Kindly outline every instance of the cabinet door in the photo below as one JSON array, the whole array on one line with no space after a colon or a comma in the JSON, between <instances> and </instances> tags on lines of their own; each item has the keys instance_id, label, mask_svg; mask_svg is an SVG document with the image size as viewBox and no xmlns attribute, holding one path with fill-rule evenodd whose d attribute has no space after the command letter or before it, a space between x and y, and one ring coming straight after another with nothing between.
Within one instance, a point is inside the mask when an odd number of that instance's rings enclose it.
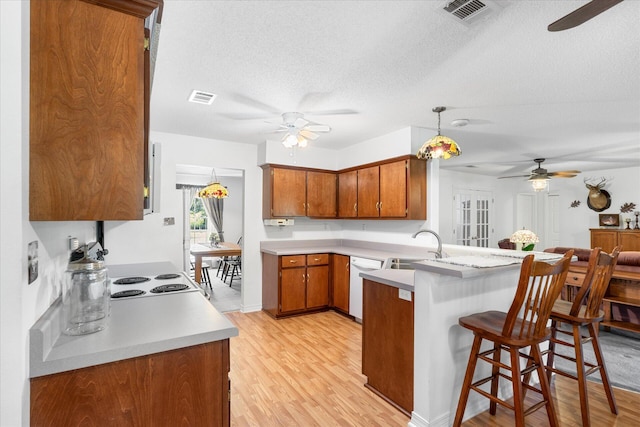
<instances>
[{"instance_id":1,"label":"cabinet door","mask_svg":"<svg viewBox=\"0 0 640 427\"><path fill-rule=\"evenodd\" d=\"M272 199L271 212L274 217L282 216L286 217L295 216L306 216L306 172L303 170L272 168Z\"/></svg>"},{"instance_id":2,"label":"cabinet door","mask_svg":"<svg viewBox=\"0 0 640 427\"><path fill-rule=\"evenodd\" d=\"M370 218L379 216L379 166L374 166L372 167L364 168L357 171L358 184L357 189L358 211L357 216L361 218Z\"/></svg>"},{"instance_id":3,"label":"cabinet door","mask_svg":"<svg viewBox=\"0 0 640 427\"><path fill-rule=\"evenodd\" d=\"M392 162L394 163L383 164L379 166L380 182L380 203L379 208L381 217L406 217L407 213L407 161Z\"/></svg>"},{"instance_id":4,"label":"cabinet door","mask_svg":"<svg viewBox=\"0 0 640 427\"><path fill-rule=\"evenodd\" d=\"M332 296L333 294L332 303L333 307L345 313L349 313L349 282L350 278L349 273L350 260L349 256L334 254L332 257Z\"/></svg>"},{"instance_id":5,"label":"cabinet door","mask_svg":"<svg viewBox=\"0 0 640 427\"><path fill-rule=\"evenodd\" d=\"M358 170L338 174L338 217L343 218L352 218L357 217L357 196Z\"/></svg>"},{"instance_id":6,"label":"cabinet door","mask_svg":"<svg viewBox=\"0 0 640 427\"><path fill-rule=\"evenodd\" d=\"M329 268L327 264L322 266L307 266L307 289L306 308L310 309L328 306L329 298Z\"/></svg>"},{"instance_id":7,"label":"cabinet door","mask_svg":"<svg viewBox=\"0 0 640 427\"><path fill-rule=\"evenodd\" d=\"M314 217L324 217L335 218L337 214L336 203L336 174L327 172L319 172L307 171L307 216Z\"/></svg>"},{"instance_id":8,"label":"cabinet door","mask_svg":"<svg viewBox=\"0 0 640 427\"><path fill-rule=\"evenodd\" d=\"M289 268L281 270L280 306L280 312L286 312L306 309L305 308L306 304L306 268Z\"/></svg>"},{"instance_id":9,"label":"cabinet door","mask_svg":"<svg viewBox=\"0 0 640 427\"><path fill-rule=\"evenodd\" d=\"M616 245L618 244L617 239L617 231L613 230L591 230L591 248L601 247L603 251L607 252L611 252ZM623 250L627 250L624 247Z\"/></svg>"},{"instance_id":10,"label":"cabinet door","mask_svg":"<svg viewBox=\"0 0 640 427\"><path fill-rule=\"evenodd\" d=\"M640 251L640 232L632 231L622 231L618 233L618 244L622 246L622 251Z\"/></svg>"},{"instance_id":11,"label":"cabinet door","mask_svg":"<svg viewBox=\"0 0 640 427\"><path fill-rule=\"evenodd\" d=\"M30 220L139 220L143 218L144 196L144 91L145 80L144 55L144 19L86 1L31 1L30 73L29 210Z\"/></svg>"}]
</instances>

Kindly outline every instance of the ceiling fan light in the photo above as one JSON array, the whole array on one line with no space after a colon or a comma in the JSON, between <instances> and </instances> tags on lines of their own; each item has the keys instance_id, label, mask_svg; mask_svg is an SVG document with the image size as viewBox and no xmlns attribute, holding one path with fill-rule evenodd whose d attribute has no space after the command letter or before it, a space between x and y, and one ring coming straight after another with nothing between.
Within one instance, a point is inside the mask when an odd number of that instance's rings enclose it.
<instances>
[{"instance_id":1,"label":"ceiling fan light","mask_svg":"<svg viewBox=\"0 0 640 427\"><path fill-rule=\"evenodd\" d=\"M548 184L549 178L533 177L528 180L531 182L533 190L537 192L538 192L546 190L548 188Z\"/></svg>"},{"instance_id":2,"label":"ceiling fan light","mask_svg":"<svg viewBox=\"0 0 640 427\"><path fill-rule=\"evenodd\" d=\"M298 140L296 135L290 133L283 139L282 144L287 148L291 148L297 144L298 144Z\"/></svg>"},{"instance_id":3,"label":"ceiling fan light","mask_svg":"<svg viewBox=\"0 0 640 427\"><path fill-rule=\"evenodd\" d=\"M303 137L299 135L297 138L297 143L300 148L303 148L307 146L308 140Z\"/></svg>"}]
</instances>

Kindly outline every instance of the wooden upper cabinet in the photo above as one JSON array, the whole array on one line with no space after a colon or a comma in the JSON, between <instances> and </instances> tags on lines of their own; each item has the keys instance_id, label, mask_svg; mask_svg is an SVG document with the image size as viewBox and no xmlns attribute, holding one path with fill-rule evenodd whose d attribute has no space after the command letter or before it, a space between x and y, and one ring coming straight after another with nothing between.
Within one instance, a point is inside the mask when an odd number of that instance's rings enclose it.
<instances>
[{"instance_id":1,"label":"wooden upper cabinet","mask_svg":"<svg viewBox=\"0 0 640 427\"><path fill-rule=\"evenodd\" d=\"M358 209L357 216L360 218L370 218L379 216L379 190L380 186L379 175L379 165L365 168L358 169L357 174L358 180L357 191Z\"/></svg>"},{"instance_id":2,"label":"wooden upper cabinet","mask_svg":"<svg viewBox=\"0 0 640 427\"><path fill-rule=\"evenodd\" d=\"M144 19L129 12L77 0L57 1L31 1L30 76L30 177L29 200L30 220L142 220L144 203L145 133L144 121L145 109L145 58ZM159 3L135 1L137 14L151 13ZM103 0L104 5L118 5L117 1Z\"/></svg>"},{"instance_id":3,"label":"wooden upper cabinet","mask_svg":"<svg viewBox=\"0 0 640 427\"><path fill-rule=\"evenodd\" d=\"M399 161L380 165L380 193L379 198L380 202L379 207L380 217L397 217L402 218L407 216L407 184L408 180L407 171L407 161Z\"/></svg>"},{"instance_id":4,"label":"wooden upper cabinet","mask_svg":"<svg viewBox=\"0 0 640 427\"><path fill-rule=\"evenodd\" d=\"M314 217L320 217L335 218L337 214L336 203L337 179L335 173L327 172L323 172L307 171L307 183L306 198L307 216Z\"/></svg>"},{"instance_id":5,"label":"wooden upper cabinet","mask_svg":"<svg viewBox=\"0 0 640 427\"><path fill-rule=\"evenodd\" d=\"M271 168L271 179L272 183L271 196L271 216L276 217L306 216L306 171L297 169Z\"/></svg>"},{"instance_id":6,"label":"wooden upper cabinet","mask_svg":"<svg viewBox=\"0 0 640 427\"><path fill-rule=\"evenodd\" d=\"M306 216L314 218L376 218L426 220L426 163L412 156L404 156L359 167L350 168L339 172L298 168L287 166L263 165L263 218Z\"/></svg>"},{"instance_id":7,"label":"wooden upper cabinet","mask_svg":"<svg viewBox=\"0 0 640 427\"><path fill-rule=\"evenodd\" d=\"M357 217L357 192L358 174L357 170L340 173L337 175L338 183L338 216L341 218L352 218Z\"/></svg>"}]
</instances>

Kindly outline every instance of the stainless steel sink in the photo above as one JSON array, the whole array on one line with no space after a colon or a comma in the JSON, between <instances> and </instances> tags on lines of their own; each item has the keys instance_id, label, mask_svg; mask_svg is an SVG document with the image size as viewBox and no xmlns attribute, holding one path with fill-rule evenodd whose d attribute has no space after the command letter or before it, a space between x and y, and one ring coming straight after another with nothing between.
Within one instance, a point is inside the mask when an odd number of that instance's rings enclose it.
<instances>
[{"instance_id":1,"label":"stainless steel sink","mask_svg":"<svg viewBox=\"0 0 640 427\"><path fill-rule=\"evenodd\" d=\"M412 267L411 263L419 261L425 258L388 258L385 263L384 266L385 269L413 270L414 270L413 265Z\"/></svg>"}]
</instances>

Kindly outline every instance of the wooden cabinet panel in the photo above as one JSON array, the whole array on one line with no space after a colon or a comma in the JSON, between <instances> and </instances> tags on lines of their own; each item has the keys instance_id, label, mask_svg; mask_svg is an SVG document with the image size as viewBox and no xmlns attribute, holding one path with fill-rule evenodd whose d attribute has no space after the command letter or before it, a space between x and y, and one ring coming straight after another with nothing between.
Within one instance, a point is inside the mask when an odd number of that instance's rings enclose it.
<instances>
[{"instance_id":1,"label":"wooden cabinet panel","mask_svg":"<svg viewBox=\"0 0 640 427\"><path fill-rule=\"evenodd\" d=\"M612 230L602 229L591 229L591 248L600 247L606 252L611 252L615 246L622 245L622 251L640 251L640 230L610 229Z\"/></svg>"},{"instance_id":2,"label":"wooden cabinet panel","mask_svg":"<svg viewBox=\"0 0 640 427\"><path fill-rule=\"evenodd\" d=\"M600 247L604 251L610 253L617 244L617 235L616 231L608 230L591 230L591 248Z\"/></svg>"},{"instance_id":3,"label":"wooden cabinet panel","mask_svg":"<svg viewBox=\"0 0 640 427\"><path fill-rule=\"evenodd\" d=\"M357 216L360 218L370 218L379 216L379 166L374 166L357 170L358 183L357 190L358 209Z\"/></svg>"},{"instance_id":4,"label":"wooden cabinet panel","mask_svg":"<svg viewBox=\"0 0 640 427\"><path fill-rule=\"evenodd\" d=\"M275 217L306 216L306 174L305 170L275 168L271 168L272 180L271 205L271 214Z\"/></svg>"},{"instance_id":5,"label":"wooden cabinet panel","mask_svg":"<svg viewBox=\"0 0 640 427\"><path fill-rule=\"evenodd\" d=\"M229 401L229 339L95 366L31 379L31 426L127 425L145 427L163 425L193 425L228 426L230 422Z\"/></svg>"},{"instance_id":6,"label":"wooden cabinet panel","mask_svg":"<svg viewBox=\"0 0 640 427\"><path fill-rule=\"evenodd\" d=\"M76 0L63 1L31 1L30 90L29 216L31 220L137 220L143 218L144 196L144 152L145 78L144 49L144 19L104 7ZM158 5L151 0L147 5L150 12Z\"/></svg>"},{"instance_id":7,"label":"wooden cabinet panel","mask_svg":"<svg viewBox=\"0 0 640 427\"><path fill-rule=\"evenodd\" d=\"M280 301L280 312L284 313L292 311L303 310L306 308L306 268L289 268L281 270Z\"/></svg>"},{"instance_id":8,"label":"wooden cabinet panel","mask_svg":"<svg viewBox=\"0 0 640 427\"><path fill-rule=\"evenodd\" d=\"M407 172L407 161L392 162L394 163L383 164L379 166L380 182L380 194L379 198L380 202L379 209L380 213L380 217L397 217L404 218L407 214L407 183L408 179Z\"/></svg>"},{"instance_id":9,"label":"wooden cabinet panel","mask_svg":"<svg viewBox=\"0 0 640 427\"><path fill-rule=\"evenodd\" d=\"M345 255L333 254L332 257L332 278L331 282L332 286L332 306L336 309L344 313L348 314L349 310L349 306L350 276L349 272L350 264L350 257Z\"/></svg>"},{"instance_id":10,"label":"wooden cabinet panel","mask_svg":"<svg viewBox=\"0 0 640 427\"><path fill-rule=\"evenodd\" d=\"M338 176L338 216L341 218L352 218L357 217L357 192L358 174L357 170L337 174Z\"/></svg>"},{"instance_id":11,"label":"wooden cabinet panel","mask_svg":"<svg viewBox=\"0 0 640 427\"><path fill-rule=\"evenodd\" d=\"M394 287L363 279L363 327L362 372L367 378L366 386L372 388L404 412L409 415L413 408L414 324L414 303L399 298L399 289Z\"/></svg>"},{"instance_id":12,"label":"wooden cabinet panel","mask_svg":"<svg viewBox=\"0 0 640 427\"><path fill-rule=\"evenodd\" d=\"M306 260L306 262L307 266L322 265L328 265L329 261L329 255L327 254L310 254L312 255L307 255Z\"/></svg>"},{"instance_id":13,"label":"wooden cabinet panel","mask_svg":"<svg viewBox=\"0 0 640 427\"><path fill-rule=\"evenodd\" d=\"M329 304L329 265L324 265L322 266L307 266L307 295L306 308L310 309L322 307L327 307Z\"/></svg>"},{"instance_id":14,"label":"wooden cabinet panel","mask_svg":"<svg viewBox=\"0 0 640 427\"><path fill-rule=\"evenodd\" d=\"M320 217L335 218L337 214L336 206L337 202L336 198L337 184L336 174L327 172L319 172L307 171L307 192L306 196L307 216L314 217Z\"/></svg>"},{"instance_id":15,"label":"wooden cabinet panel","mask_svg":"<svg viewBox=\"0 0 640 427\"><path fill-rule=\"evenodd\" d=\"M283 268L300 267L304 267L306 264L306 255L295 255L291 256L281 256L281 267Z\"/></svg>"},{"instance_id":16,"label":"wooden cabinet panel","mask_svg":"<svg viewBox=\"0 0 640 427\"><path fill-rule=\"evenodd\" d=\"M622 231L618 233L618 244L622 246L622 251L640 251L640 231Z\"/></svg>"}]
</instances>

